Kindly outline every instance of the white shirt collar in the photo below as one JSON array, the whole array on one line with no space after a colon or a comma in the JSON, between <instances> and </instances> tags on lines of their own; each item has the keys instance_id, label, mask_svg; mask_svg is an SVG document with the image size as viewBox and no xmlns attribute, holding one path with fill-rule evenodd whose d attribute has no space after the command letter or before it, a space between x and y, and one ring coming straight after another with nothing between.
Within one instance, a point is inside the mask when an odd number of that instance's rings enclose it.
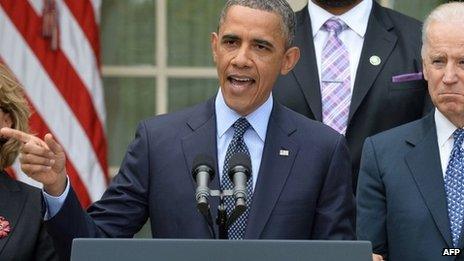
<instances>
[{"instance_id":1,"label":"white shirt collar","mask_svg":"<svg viewBox=\"0 0 464 261\"><path fill-rule=\"evenodd\" d=\"M369 18L373 4L372 0L364 0L347 12L339 16L334 15L315 4L310 0L308 2L308 11L311 19L311 23L313 35L313 37L317 34L325 22L331 18L336 17L340 19L353 31L363 38L366 32Z\"/></svg>"},{"instance_id":2,"label":"white shirt collar","mask_svg":"<svg viewBox=\"0 0 464 261\"><path fill-rule=\"evenodd\" d=\"M434 116L436 126L438 143L440 147L443 147L447 141L451 138L454 132L457 128L454 124L447 119L438 109L435 109Z\"/></svg>"},{"instance_id":3,"label":"white shirt collar","mask_svg":"<svg viewBox=\"0 0 464 261\"><path fill-rule=\"evenodd\" d=\"M238 119L242 116L227 106L224 100L221 89L216 96L215 105L216 114L217 132L218 136L222 137L225 133L234 123ZM265 141L266 132L269 119L273 106L273 101L272 94L270 94L269 98L259 107L256 110L245 117L263 142Z\"/></svg>"}]
</instances>

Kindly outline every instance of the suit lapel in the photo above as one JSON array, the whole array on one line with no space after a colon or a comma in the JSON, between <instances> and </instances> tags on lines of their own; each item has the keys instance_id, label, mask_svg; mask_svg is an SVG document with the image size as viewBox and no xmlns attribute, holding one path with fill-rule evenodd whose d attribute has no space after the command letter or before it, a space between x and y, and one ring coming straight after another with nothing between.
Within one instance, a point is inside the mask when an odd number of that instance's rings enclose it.
<instances>
[{"instance_id":1,"label":"suit lapel","mask_svg":"<svg viewBox=\"0 0 464 261\"><path fill-rule=\"evenodd\" d=\"M316 61L315 50L313 39L313 34L307 6L297 13L297 22L298 20L297 31L295 37L295 43L300 49L301 54L299 61L292 72L297 81L312 112L316 120L322 121L322 109L320 85L318 70Z\"/></svg>"},{"instance_id":2,"label":"suit lapel","mask_svg":"<svg viewBox=\"0 0 464 261\"><path fill-rule=\"evenodd\" d=\"M361 54L355 80L352 97L350 108L349 121L350 121L366 95L372 86L389 57L397 41L397 36L389 31L394 27L388 16L386 16L381 6L374 1L372 11L370 16ZM370 59L373 55L380 57L381 61L379 65L375 66L371 64Z\"/></svg>"},{"instance_id":3,"label":"suit lapel","mask_svg":"<svg viewBox=\"0 0 464 261\"><path fill-rule=\"evenodd\" d=\"M214 111L214 99L212 98L198 108L198 110L191 114L195 116L195 117L190 118L187 122L188 127L190 128L191 132L182 138L182 147L186 163L188 170L191 170L194 158L200 154L205 154L211 156L217 163L216 126L216 119ZM209 187L213 190L219 189L219 176L217 164L213 166L215 174L213 179ZM210 197L209 200L211 209L211 213L214 219L219 201L218 197ZM196 183L190 172L187 174L192 183L192 195L195 195ZM217 235L217 229L215 225L216 233Z\"/></svg>"},{"instance_id":4,"label":"suit lapel","mask_svg":"<svg viewBox=\"0 0 464 261\"><path fill-rule=\"evenodd\" d=\"M255 239L259 238L266 224L277 201L292 167L299 148L297 144L293 142L290 136L296 129L295 125L285 116L281 105L275 102L273 111L270 118L267 131L258 178L253 195L253 199L248 220L247 229L245 235L245 239ZM290 151L288 156L283 156L279 155L279 151L283 149Z\"/></svg>"},{"instance_id":5,"label":"suit lapel","mask_svg":"<svg viewBox=\"0 0 464 261\"><path fill-rule=\"evenodd\" d=\"M437 142L437 135L432 111L423 121L422 129L409 138L407 142L414 146L405 158L407 164L426 204L443 238L450 248L452 245L452 240L449 223L445 191Z\"/></svg>"},{"instance_id":6,"label":"suit lapel","mask_svg":"<svg viewBox=\"0 0 464 261\"><path fill-rule=\"evenodd\" d=\"M13 235L16 230L20 228L16 227L26 199L26 194L22 193L18 185L4 172L0 173L0 215L6 218L10 222L11 231L8 236L0 240L0 257L4 248L8 241Z\"/></svg>"}]
</instances>

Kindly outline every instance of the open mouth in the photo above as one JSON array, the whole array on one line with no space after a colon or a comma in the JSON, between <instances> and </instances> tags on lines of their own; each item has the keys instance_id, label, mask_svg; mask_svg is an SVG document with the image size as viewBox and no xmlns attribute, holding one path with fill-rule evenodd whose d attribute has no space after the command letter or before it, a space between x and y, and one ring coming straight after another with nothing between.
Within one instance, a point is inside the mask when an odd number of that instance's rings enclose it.
<instances>
[{"instance_id":1,"label":"open mouth","mask_svg":"<svg viewBox=\"0 0 464 261\"><path fill-rule=\"evenodd\" d=\"M238 87L246 87L251 85L255 83L255 81L254 79L250 77L240 76L231 76L227 77L228 80L233 86Z\"/></svg>"}]
</instances>

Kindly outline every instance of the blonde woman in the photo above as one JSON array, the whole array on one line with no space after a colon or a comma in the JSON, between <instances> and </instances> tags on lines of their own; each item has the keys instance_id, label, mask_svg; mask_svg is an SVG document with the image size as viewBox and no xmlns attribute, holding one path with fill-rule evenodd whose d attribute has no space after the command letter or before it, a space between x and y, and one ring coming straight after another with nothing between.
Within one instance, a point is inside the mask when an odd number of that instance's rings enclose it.
<instances>
[{"instance_id":1,"label":"blonde woman","mask_svg":"<svg viewBox=\"0 0 464 261\"><path fill-rule=\"evenodd\" d=\"M8 176L4 169L11 166L18 155L21 143L15 139L7 139L0 136L0 249L0 260L57 260L54 248L50 237L47 233L42 220L43 214L42 194L40 190L21 182L14 180ZM22 88L12 74L5 66L0 64L0 127L7 127L19 130L25 132L29 131L28 124L29 110L27 102L24 97Z\"/></svg>"}]
</instances>

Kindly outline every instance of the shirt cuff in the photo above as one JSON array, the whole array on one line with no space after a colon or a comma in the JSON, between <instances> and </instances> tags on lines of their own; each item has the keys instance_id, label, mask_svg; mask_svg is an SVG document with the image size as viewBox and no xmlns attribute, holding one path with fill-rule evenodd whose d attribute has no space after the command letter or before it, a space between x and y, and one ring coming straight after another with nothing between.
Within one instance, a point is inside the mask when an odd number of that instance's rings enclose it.
<instances>
[{"instance_id":1,"label":"shirt cuff","mask_svg":"<svg viewBox=\"0 0 464 261\"><path fill-rule=\"evenodd\" d=\"M69 192L70 186L69 177L67 177L66 187L64 191L61 195L56 197L51 195L47 193L43 190L42 191L44 198L45 205L46 211L44 216L44 220L46 221L54 217L60 210L63 205L66 198Z\"/></svg>"}]
</instances>

